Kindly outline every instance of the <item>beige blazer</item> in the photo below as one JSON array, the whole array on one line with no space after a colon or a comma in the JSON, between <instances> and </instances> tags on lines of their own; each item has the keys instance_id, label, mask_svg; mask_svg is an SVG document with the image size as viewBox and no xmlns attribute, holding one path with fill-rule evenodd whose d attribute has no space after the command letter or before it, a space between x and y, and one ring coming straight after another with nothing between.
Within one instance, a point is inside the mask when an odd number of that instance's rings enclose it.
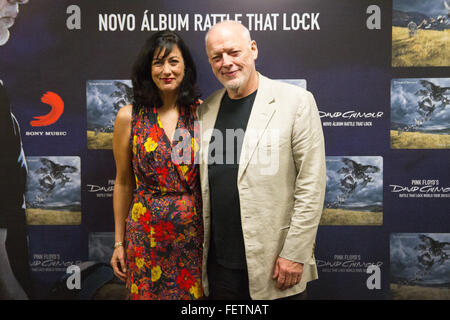
<instances>
[{"instance_id":1,"label":"beige blazer","mask_svg":"<svg viewBox=\"0 0 450 320\"><path fill-rule=\"evenodd\" d=\"M326 173L323 132L316 104L312 94L302 88L269 79L259 74L259 85L244 137L239 166L237 183L240 200L241 217L249 279L250 294L253 300L275 299L296 294L305 290L306 283L318 277L314 254L316 234L322 211L325 191ZM202 191L204 226L203 283L205 294L209 296L207 273L207 259L210 236L210 203L207 160L212 132L225 88L215 92L203 102L199 109L200 131L200 174ZM304 264L303 275L300 283L286 290L276 289L276 281L272 279L275 263L278 256Z\"/></svg>"}]
</instances>

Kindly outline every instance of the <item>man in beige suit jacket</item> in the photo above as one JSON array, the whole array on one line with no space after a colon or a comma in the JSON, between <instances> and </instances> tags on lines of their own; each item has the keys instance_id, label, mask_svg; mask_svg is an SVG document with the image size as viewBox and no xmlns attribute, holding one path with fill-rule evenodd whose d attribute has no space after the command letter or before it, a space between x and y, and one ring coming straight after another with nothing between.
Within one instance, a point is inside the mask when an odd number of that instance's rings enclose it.
<instances>
[{"instance_id":1,"label":"man in beige suit jacket","mask_svg":"<svg viewBox=\"0 0 450 320\"><path fill-rule=\"evenodd\" d=\"M254 67L258 52L256 42L251 40L248 30L238 22L226 21L212 27L206 37L206 50L213 72L225 88L214 93L203 102L199 109L201 149L201 160L200 165L205 235L203 266L203 284L205 293L214 299L239 299L244 296L238 294L244 285L250 299L276 299L286 297L294 297L305 291L307 282L318 278L314 256L315 238L322 210L325 190L325 166L324 143L320 119L315 101L311 93L298 87L269 79L258 73ZM216 287L215 282L225 282L225 286L232 286L241 280L227 278L219 280L223 268L208 270L208 252L213 241L211 237L211 225L221 221L215 216L216 212L211 207L211 181L207 171L211 160L211 138L223 110L219 110L226 96L231 103L245 99L256 93L251 107L242 143L235 187L238 195L238 207L246 265L245 276L235 289L237 295L215 293ZM236 239L220 239L231 243Z\"/></svg>"}]
</instances>

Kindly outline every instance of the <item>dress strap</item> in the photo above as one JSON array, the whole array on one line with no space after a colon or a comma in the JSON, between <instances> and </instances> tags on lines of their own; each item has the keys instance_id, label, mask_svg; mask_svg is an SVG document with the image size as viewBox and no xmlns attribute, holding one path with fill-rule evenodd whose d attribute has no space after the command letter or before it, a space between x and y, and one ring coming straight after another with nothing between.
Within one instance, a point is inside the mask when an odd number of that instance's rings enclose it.
<instances>
[{"instance_id":1,"label":"dress strap","mask_svg":"<svg viewBox=\"0 0 450 320\"><path fill-rule=\"evenodd\" d=\"M131 124L130 141L129 139L131 149L133 150L134 135L136 123L137 121L137 108L133 103L132 108Z\"/></svg>"}]
</instances>

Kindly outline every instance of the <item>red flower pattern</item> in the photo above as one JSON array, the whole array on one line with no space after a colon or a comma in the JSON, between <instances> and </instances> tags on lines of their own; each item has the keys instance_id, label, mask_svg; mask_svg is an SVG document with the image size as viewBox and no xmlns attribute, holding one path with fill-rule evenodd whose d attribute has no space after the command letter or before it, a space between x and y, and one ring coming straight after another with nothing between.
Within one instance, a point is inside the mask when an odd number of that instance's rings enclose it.
<instances>
[{"instance_id":1,"label":"red flower pattern","mask_svg":"<svg viewBox=\"0 0 450 320\"><path fill-rule=\"evenodd\" d=\"M178 164L171 161L172 148L176 147L177 141L171 145L163 129L159 126L156 108L145 108L139 113L133 112L131 142L132 147L134 141L132 164L137 183L132 206L138 203L147 209L139 215L138 221L133 220L130 211L126 229L127 287L129 291L128 299L172 299L177 300L202 298L201 287L191 291L191 288L201 282L201 273L203 229L200 186L198 165L193 162L186 164ZM192 136L185 136L183 140L195 137L194 131L198 129L198 124L195 120L196 105L185 108L181 108L177 128L183 128L183 134ZM150 137L159 146L148 153L145 144ZM193 149L191 159L195 157Z\"/></svg>"},{"instance_id":2,"label":"red flower pattern","mask_svg":"<svg viewBox=\"0 0 450 320\"><path fill-rule=\"evenodd\" d=\"M148 233L152 232L151 231L151 224L150 226L151 220L151 215L149 210L147 210L145 214L141 216L139 220L142 225L143 229Z\"/></svg>"},{"instance_id":3,"label":"red flower pattern","mask_svg":"<svg viewBox=\"0 0 450 320\"><path fill-rule=\"evenodd\" d=\"M176 280L177 283L180 287L181 288L185 290L188 290L195 284L196 280L194 276L190 274L188 270L184 268L183 268L178 276Z\"/></svg>"},{"instance_id":4,"label":"red flower pattern","mask_svg":"<svg viewBox=\"0 0 450 320\"><path fill-rule=\"evenodd\" d=\"M161 242L170 240L170 241L175 239L174 227L172 223L170 222L161 221L159 224L155 225L154 229L155 233L154 235L155 239L157 242Z\"/></svg>"}]
</instances>

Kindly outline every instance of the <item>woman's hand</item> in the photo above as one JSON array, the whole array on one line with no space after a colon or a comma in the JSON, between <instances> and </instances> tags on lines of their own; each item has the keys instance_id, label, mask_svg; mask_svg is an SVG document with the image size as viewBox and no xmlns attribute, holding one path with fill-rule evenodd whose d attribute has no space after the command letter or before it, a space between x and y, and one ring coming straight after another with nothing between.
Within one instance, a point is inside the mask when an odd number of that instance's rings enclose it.
<instances>
[{"instance_id":1,"label":"woman's hand","mask_svg":"<svg viewBox=\"0 0 450 320\"><path fill-rule=\"evenodd\" d=\"M118 246L120 247L115 248L110 263L113 268L114 272L114 273L120 280L125 281L126 281L127 277L126 272L125 255L125 251L123 246Z\"/></svg>"}]
</instances>

